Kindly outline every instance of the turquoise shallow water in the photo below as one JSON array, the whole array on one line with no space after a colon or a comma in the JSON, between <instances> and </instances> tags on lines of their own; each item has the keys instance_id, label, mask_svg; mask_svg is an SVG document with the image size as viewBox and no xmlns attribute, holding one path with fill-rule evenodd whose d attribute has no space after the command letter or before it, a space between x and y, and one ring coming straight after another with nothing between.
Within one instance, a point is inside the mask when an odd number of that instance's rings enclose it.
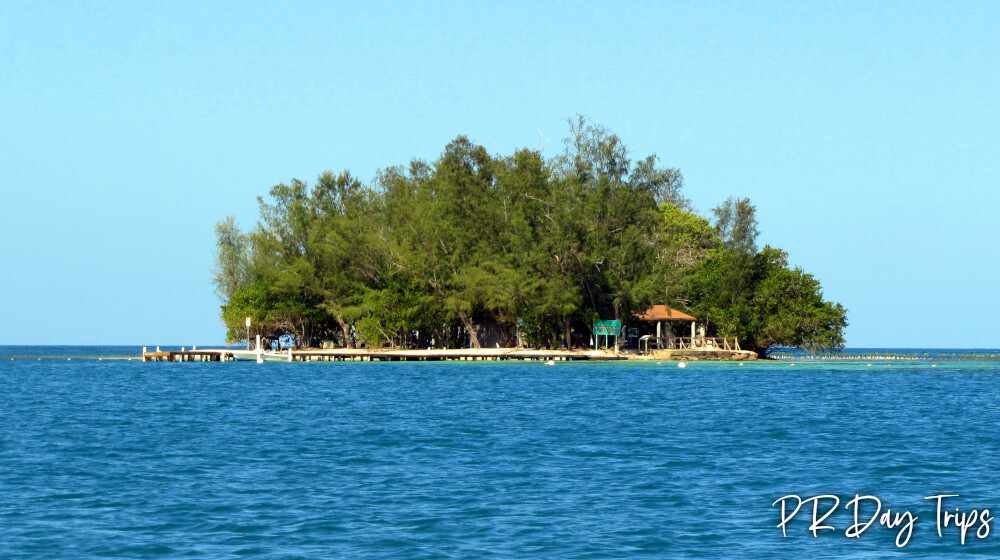
<instances>
[{"instance_id":1,"label":"turquoise shallow water","mask_svg":"<svg viewBox=\"0 0 1000 560\"><path fill-rule=\"evenodd\" d=\"M1000 363L975 361L878 363L848 362L692 363L683 370L670 363L412 363L144 363L122 359L138 348L0 348L0 558L721 558L953 556L998 556L997 526L982 540L971 529L963 546L954 526L937 535L934 504L923 497L949 493L948 510L1000 509ZM894 545L898 530L872 527L857 540L843 536L853 520L844 505L857 493L875 495L895 513L907 511L918 517L912 538L903 549ZM840 496L841 506L826 522L836 528L813 538L807 529L810 504L790 523L783 538L774 501L787 494Z\"/></svg>"}]
</instances>

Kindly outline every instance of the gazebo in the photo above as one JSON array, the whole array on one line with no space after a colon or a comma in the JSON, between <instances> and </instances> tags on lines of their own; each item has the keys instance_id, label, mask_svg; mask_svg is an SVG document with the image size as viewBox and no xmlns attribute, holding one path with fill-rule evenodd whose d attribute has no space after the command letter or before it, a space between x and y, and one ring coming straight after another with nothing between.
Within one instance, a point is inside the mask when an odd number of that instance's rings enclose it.
<instances>
[{"instance_id":1,"label":"gazebo","mask_svg":"<svg viewBox=\"0 0 1000 560\"><path fill-rule=\"evenodd\" d=\"M639 320L649 322L656 322L656 344L658 348L662 348L662 323L665 321L686 321L691 323L691 334L692 340L695 336L695 323L697 319L690 315L664 305L653 305L638 317ZM640 344L644 339L648 348L648 340L651 336L647 335L640 340ZM667 342L669 347L669 337Z\"/></svg>"}]
</instances>

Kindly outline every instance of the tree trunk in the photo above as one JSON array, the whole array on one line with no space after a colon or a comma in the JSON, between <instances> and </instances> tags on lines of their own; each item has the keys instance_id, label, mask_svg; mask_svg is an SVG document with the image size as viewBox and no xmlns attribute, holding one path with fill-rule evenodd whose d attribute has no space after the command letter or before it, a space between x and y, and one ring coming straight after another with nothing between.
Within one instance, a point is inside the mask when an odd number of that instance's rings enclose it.
<instances>
[{"instance_id":1,"label":"tree trunk","mask_svg":"<svg viewBox=\"0 0 1000 560\"><path fill-rule=\"evenodd\" d=\"M345 348L352 349L354 348L354 343L350 333L350 328L339 314L335 317L341 329L344 340L344 344Z\"/></svg>"},{"instance_id":2,"label":"tree trunk","mask_svg":"<svg viewBox=\"0 0 1000 560\"><path fill-rule=\"evenodd\" d=\"M564 339L565 345L568 350L573 350L571 336L571 323L568 318L564 323Z\"/></svg>"},{"instance_id":3,"label":"tree trunk","mask_svg":"<svg viewBox=\"0 0 1000 560\"><path fill-rule=\"evenodd\" d=\"M470 347L477 349L481 348L481 344L473 324L465 312L460 309L456 309L457 314L468 332L470 339Z\"/></svg>"}]
</instances>

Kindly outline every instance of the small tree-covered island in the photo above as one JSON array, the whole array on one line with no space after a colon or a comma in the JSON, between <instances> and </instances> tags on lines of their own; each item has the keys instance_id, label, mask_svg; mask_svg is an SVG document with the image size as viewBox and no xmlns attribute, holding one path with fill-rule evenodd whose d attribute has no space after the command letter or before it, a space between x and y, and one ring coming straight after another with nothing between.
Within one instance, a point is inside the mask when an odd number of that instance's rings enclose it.
<instances>
[{"instance_id":1,"label":"small tree-covered island","mask_svg":"<svg viewBox=\"0 0 1000 560\"><path fill-rule=\"evenodd\" d=\"M259 197L260 217L254 230L242 232L231 216L218 223L215 281L229 344L260 337L302 347L383 348L442 348L519 347L580 349L594 347L598 321L620 321L620 344L636 348L638 337L655 335L654 347L670 335L730 338L763 356L772 347L800 347L814 352L843 346L847 312L840 304L824 300L819 281L788 262L786 252L769 246L758 247L755 208L748 199L730 198L712 210L709 219L696 214L682 192L681 171L659 166L656 156L633 160L622 140L604 128L579 117L571 121L563 152L547 159L539 150L521 149L508 156L493 155L463 135L454 139L433 164L418 160L379 171L369 186L347 172L321 174L312 186L297 179L272 187L269 198ZM666 322L663 333L643 316L655 305L682 311L697 319L697 334L691 323Z\"/></svg>"}]
</instances>

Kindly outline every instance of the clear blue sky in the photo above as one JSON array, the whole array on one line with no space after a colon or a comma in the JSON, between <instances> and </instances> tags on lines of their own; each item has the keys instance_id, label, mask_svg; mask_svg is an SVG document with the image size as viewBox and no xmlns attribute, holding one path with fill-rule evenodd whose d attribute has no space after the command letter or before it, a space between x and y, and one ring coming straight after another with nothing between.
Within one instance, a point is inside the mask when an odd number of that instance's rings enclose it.
<instances>
[{"instance_id":1,"label":"clear blue sky","mask_svg":"<svg viewBox=\"0 0 1000 560\"><path fill-rule=\"evenodd\" d=\"M380 167L437 157L447 142L461 133L503 156L524 145L556 154L567 131L566 118L582 113L618 134L637 157L653 153L685 175L685 193L703 215L731 195L748 197L757 205L762 241L787 250L792 262L821 279L827 297L849 308L848 346L1000 347L1000 75L1000 2L530 2L380 3L314 2L12 2L0 4L0 338L0 344L214 344L225 338L211 281L215 222L232 214L245 229L257 222L256 196L294 177L312 182L321 171L346 169L369 181Z\"/></svg>"}]
</instances>

